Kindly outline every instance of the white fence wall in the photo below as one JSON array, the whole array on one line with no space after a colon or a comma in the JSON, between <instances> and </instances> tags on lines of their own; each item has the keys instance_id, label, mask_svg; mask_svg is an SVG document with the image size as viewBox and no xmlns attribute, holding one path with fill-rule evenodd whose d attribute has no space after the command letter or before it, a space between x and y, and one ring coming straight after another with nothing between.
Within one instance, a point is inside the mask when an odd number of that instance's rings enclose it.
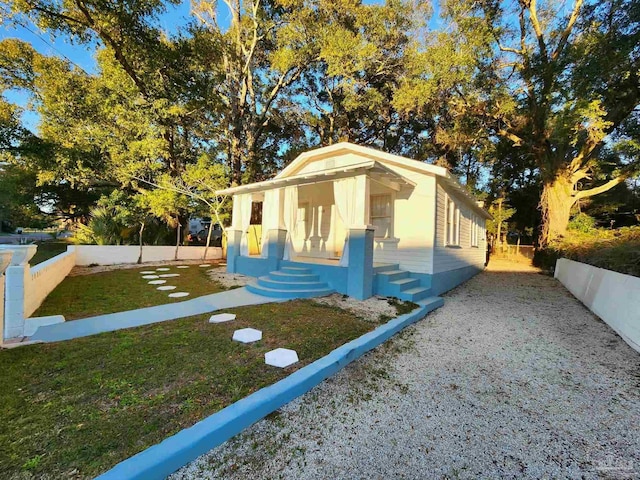
<instances>
[{"instance_id":1,"label":"white fence wall","mask_svg":"<svg viewBox=\"0 0 640 480\"><path fill-rule=\"evenodd\" d=\"M90 245L69 246L69 250L75 250L76 254L76 265L81 266L85 266L94 264L99 265L130 264L137 262L140 254L140 247L136 246L112 246ZM182 246L178 248L178 256L177 260L218 260L223 258L222 247L209 247L207 252L206 259L204 258L205 246ZM161 261L170 261L175 260L175 246L142 246L142 263Z\"/></svg>"},{"instance_id":2,"label":"white fence wall","mask_svg":"<svg viewBox=\"0 0 640 480\"><path fill-rule=\"evenodd\" d=\"M34 313L44 300L66 277L76 264L76 252L72 250L67 251L31 268L27 265L25 266L24 295L24 313L25 317L29 317Z\"/></svg>"},{"instance_id":3,"label":"white fence wall","mask_svg":"<svg viewBox=\"0 0 640 480\"><path fill-rule=\"evenodd\" d=\"M559 259L556 264L555 277L577 298L594 313L603 320L621 336L631 347L640 353L640 278L611 271L566 259Z\"/></svg>"},{"instance_id":4,"label":"white fence wall","mask_svg":"<svg viewBox=\"0 0 640 480\"><path fill-rule=\"evenodd\" d=\"M75 266L98 265L130 264L138 262L140 250L138 246L102 246L69 246L67 251L32 268L28 265L10 266L4 275L0 274L0 344L5 340L31 335L37 326L65 320L60 316L46 317L38 320L28 318L35 312L45 299L64 279ZM205 247L193 246L183 246L178 248L178 260L218 260L223 258L222 248L210 246L204 259ZM143 246L142 262L171 261L175 259L175 247L167 246Z\"/></svg>"}]
</instances>

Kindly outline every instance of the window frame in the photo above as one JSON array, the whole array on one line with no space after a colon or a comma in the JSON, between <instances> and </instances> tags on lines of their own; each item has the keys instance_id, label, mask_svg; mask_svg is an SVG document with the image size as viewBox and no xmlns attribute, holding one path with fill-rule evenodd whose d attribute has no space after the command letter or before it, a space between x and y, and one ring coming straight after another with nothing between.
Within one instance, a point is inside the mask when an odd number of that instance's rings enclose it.
<instances>
[{"instance_id":1,"label":"window frame","mask_svg":"<svg viewBox=\"0 0 640 480\"><path fill-rule=\"evenodd\" d=\"M379 236L377 233L377 228L374 237L376 239L390 239L394 238L394 207L395 197L393 193L389 192L390 193L378 193L369 195L369 224L373 225L374 218L389 218L389 226L388 231L386 236ZM373 199L376 197L389 197L389 215L381 216L380 215L374 216L373 213Z\"/></svg>"},{"instance_id":2,"label":"window frame","mask_svg":"<svg viewBox=\"0 0 640 480\"><path fill-rule=\"evenodd\" d=\"M450 195L446 194L445 201L445 246L454 247L460 247L460 209L454 200Z\"/></svg>"}]
</instances>

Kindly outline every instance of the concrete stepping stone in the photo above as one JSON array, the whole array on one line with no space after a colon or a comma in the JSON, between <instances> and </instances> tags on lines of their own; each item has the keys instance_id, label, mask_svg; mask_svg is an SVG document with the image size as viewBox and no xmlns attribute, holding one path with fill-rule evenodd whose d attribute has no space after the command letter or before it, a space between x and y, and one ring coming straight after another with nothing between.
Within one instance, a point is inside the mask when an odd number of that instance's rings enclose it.
<instances>
[{"instance_id":1,"label":"concrete stepping stone","mask_svg":"<svg viewBox=\"0 0 640 480\"><path fill-rule=\"evenodd\" d=\"M210 267L210 264L202 264L198 266L202 268L209 267Z\"/></svg>"},{"instance_id":2,"label":"concrete stepping stone","mask_svg":"<svg viewBox=\"0 0 640 480\"><path fill-rule=\"evenodd\" d=\"M189 295L189 293L185 292L176 292L168 295L171 298L176 298L185 297Z\"/></svg>"},{"instance_id":3,"label":"concrete stepping stone","mask_svg":"<svg viewBox=\"0 0 640 480\"><path fill-rule=\"evenodd\" d=\"M265 364L280 368L284 368L289 366L299 361L299 359L296 351L289 349L283 348L279 348L265 353Z\"/></svg>"},{"instance_id":4,"label":"concrete stepping stone","mask_svg":"<svg viewBox=\"0 0 640 480\"><path fill-rule=\"evenodd\" d=\"M164 291L173 290L177 288L176 286L172 286L166 285L167 286L163 286L157 287L157 290L162 291Z\"/></svg>"},{"instance_id":5,"label":"concrete stepping stone","mask_svg":"<svg viewBox=\"0 0 640 480\"><path fill-rule=\"evenodd\" d=\"M212 315L209 320L209 323L222 323L234 320L237 316L234 314L227 313L224 313L220 314Z\"/></svg>"},{"instance_id":6,"label":"concrete stepping stone","mask_svg":"<svg viewBox=\"0 0 640 480\"><path fill-rule=\"evenodd\" d=\"M152 270L153 271L141 271L140 273L144 275L149 274L155 274L156 272Z\"/></svg>"},{"instance_id":7,"label":"concrete stepping stone","mask_svg":"<svg viewBox=\"0 0 640 480\"><path fill-rule=\"evenodd\" d=\"M145 279L149 280L153 279L157 279L160 277L157 275L143 275L142 278Z\"/></svg>"},{"instance_id":8,"label":"concrete stepping stone","mask_svg":"<svg viewBox=\"0 0 640 480\"><path fill-rule=\"evenodd\" d=\"M152 280L147 283L151 285L156 285L163 284L167 282L166 280Z\"/></svg>"},{"instance_id":9,"label":"concrete stepping stone","mask_svg":"<svg viewBox=\"0 0 640 480\"><path fill-rule=\"evenodd\" d=\"M160 278L164 278L177 277L181 275L176 273L172 273L170 274L160 274L159 276Z\"/></svg>"},{"instance_id":10,"label":"concrete stepping stone","mask_svg":"<svg viewBox=\"0 0 640 480\"><path fill-rule=\"evenodd\" d=\"M176 267L176 268L181 269L185 269L190 267L187 265L181 265Z\"/></svg>"},{"instance_id":11,"label":"concrete stepping stone","mask_svg":"<svg viewBox=\"0 0 640 480\"><path fill-rule=\"evenodd\" d=\"M166 267L160 267L162 268L157 268L156 271L168 271L171 269Z\"/></svg>"},{"instance_id":12,"label":"concrete stepping stone","mask_svg":"<svg viewBox=\"0 0 640 480\"><path fill-rule=\"evenodd\" d=\"M258 341L262 339L262 331L250 328L245 328L241 329L235 331L232 338L235 342L236 341L243 343L250 343Z\"/></svg>"}]
</instances>

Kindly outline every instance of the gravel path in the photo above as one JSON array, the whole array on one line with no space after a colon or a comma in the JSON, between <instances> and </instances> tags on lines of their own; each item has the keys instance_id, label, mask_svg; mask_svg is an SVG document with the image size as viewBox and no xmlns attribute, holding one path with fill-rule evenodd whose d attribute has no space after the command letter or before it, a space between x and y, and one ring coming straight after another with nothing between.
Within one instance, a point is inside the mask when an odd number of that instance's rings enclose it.
<instances>
[{"instance_id":1,"label":"gravel path","mask_svg":"<svg viewBox=\"0 0 640 480\"><path fill-rule=\"evenodd\" d=\"M568 293L558 282L529 268L491 262L490 269L446 295L445 306L266 419L177 472L172 478L285 479L496 478L640 478L640 356Z\"/></svg>"}]
</instances>

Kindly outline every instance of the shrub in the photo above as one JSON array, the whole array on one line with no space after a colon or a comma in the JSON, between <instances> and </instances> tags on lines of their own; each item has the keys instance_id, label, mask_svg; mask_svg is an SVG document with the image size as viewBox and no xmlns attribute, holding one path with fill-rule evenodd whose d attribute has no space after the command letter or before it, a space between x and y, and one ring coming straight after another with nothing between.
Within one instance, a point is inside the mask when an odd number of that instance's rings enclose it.
<instances>
[{"instance_id":1,"label":"shrub","mask_svg":"<svg viewBox=\"0 0 640 480\"><path fill-rule=\"evenodd\" d=\"M577 213L570 221L567 228L571 231L575 231L584 233L588 233L593 231L596 227L596 220L588 215L584 213Z\"/></svg>"},{"instance_id":2,"label":"shrub","mask_svg":"<svg viewBox=\"0 0 640 480\"><path fill-rule=\"evenodd\" d=\"M556 260L562 257L614 271L640 277L640 226L626 227L614 230L594 228L588 232L573 231L566 237L551 243L546 249L537 251L534 257L534 265L550 270L554 268Z\"/></svg>"}]
</instances>

